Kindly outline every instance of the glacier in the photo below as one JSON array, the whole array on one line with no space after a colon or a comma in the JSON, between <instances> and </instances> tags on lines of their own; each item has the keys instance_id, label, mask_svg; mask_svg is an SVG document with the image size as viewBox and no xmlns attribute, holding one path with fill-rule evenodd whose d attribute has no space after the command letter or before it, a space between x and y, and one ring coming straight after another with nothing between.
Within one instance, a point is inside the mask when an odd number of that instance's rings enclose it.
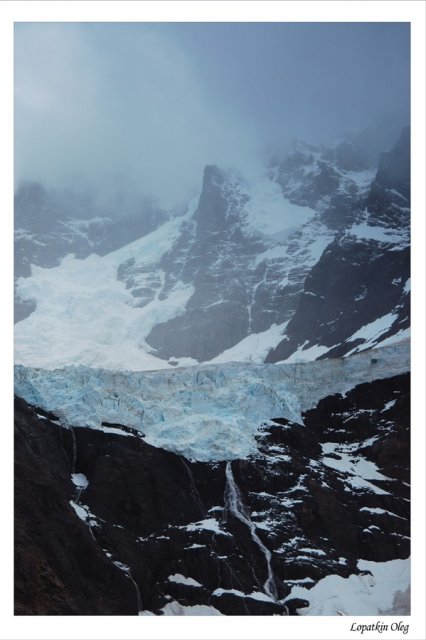
<instances>
[{"instance_id":1,"label":"glacier","mask_svg":"<svg viewBox=\"0 0 426 640\"><path fill-rule=\"evenodd\" d=\"M53 369L70 365L137 370L164 369L199 364L188 352L178 356L172 351L166 359L152 347L148 338L155 327L185 315L199 294L200 284L195 286L194 274L189 282L173 276L171 287L169 270L164 270L162 260L179 245L196 222L200 198L196 196L189 204L185 215L172 218L150 233L121 248L102 256L94 254L82 259L72 254L65 255L58 267L46 268L31 264L31 275L17 279L16 292L20 299L34 304L35 308L31 315L17 323L15 331L15 361L27 366ZM230 199L228 215L238 214L240 227L248 242L256 236L265 250L251 256L247 265L249 294L247 299L248 335L212 358L199 358L199 361L225 362L233 360L263 362L267 354L281 339L288 319L276 323L276 312L272 313L268 326L255 327L256 295L271 284L268 279L272 277L279 291L287 287L295 296L308 272L316 262L335 235L319 219L314 209L292 203L282 194L280 185L267 178L251 188L233 176L227 175L221 191ZM178 251L175 257L178 270L182 257ZM222 300L214 299L210 306L218 305ZM189 250L194 239L189 233ZM210 271L220 268L219 261ZM205 310L209 303L204 301Z\"/></svg>"},{"instance_id":2,"label":"glacier","mask_svg":"<svg viewBox=\"0 0 426 640\"><path fill-rule=\"evenodd\" d=\"M165 299L159 299L165 275L158 271L158 262L179 235L182 224L192 216L196 205L196 199L191 202L185 215L170 220L153 232L103 257L93 254L82 260L70 254L63 258L60 266L50 269L32 265L30 277L18 279L17 289L23 300L36 300L37 306L33 314L17 325L15 336L15 361L31 366L54 368L74 363L111 368L123 368L123 361L131 369L156 369L171 367L167 362L153 355L144 340L156 323L175 317L185 310L186 304L193 293L193 286L177 282ZM132 260L136 261L144 271L145 280L154 270L159 276L158 289L153 301L142 307L136 305L135 299L124 283L116 278L119 265ZM189 364L188 359L183 359L180 364Z\"/></svg>"},{"instance_id":3,"label":"glacier","mask_svg":"<svg viewBox=\"0 0 426 640\"><path fill-rule=\"evenodd\" d=\"M303 423L302 412L315 406L321 398L337 393L344 394L358 384L407 372L410 368L410 350L408 341L364 351L345 358L277 364L235 363L211 364L152 371L119 371L82 366L72 366L51 370L15 365L15 392L30 404L55 413L64 426L84 426L104 430L103 422L110 423L108 428L114 428L114 424L123 424L140 432L148 443L180 454L191 460L206 461L232 460L256 454L255 435L262 424L274 418L281 417L299 424Z\"/></svg>"}]
</instances>

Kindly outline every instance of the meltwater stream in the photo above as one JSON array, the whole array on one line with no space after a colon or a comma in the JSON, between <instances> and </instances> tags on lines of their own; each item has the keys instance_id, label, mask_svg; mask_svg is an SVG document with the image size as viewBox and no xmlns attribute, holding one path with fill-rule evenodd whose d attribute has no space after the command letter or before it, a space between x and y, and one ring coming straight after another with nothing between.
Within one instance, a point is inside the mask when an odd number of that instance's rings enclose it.
<instances>
[{"instance_id":1,"label":"meltwater stream","mask_svg":"<svg viewBox=\"0 0 426 640\"><path fill-rule=\"evenodd\" d=\"M240 491L236 485L232 470L232 464L230 460L226 465L226 476L225 499L225 506L232 514L249 528L252 539L259 548L264 556L266 561L268 573L268 577L264 584L264 591L271 599L276 600L277 596L274 583L274 578L271 565L271 553L261 541L256 532L256 528L254 524L246 514Z\"/></svg>"},{"instance_id":2,"label":"meltwater stream","mask_svg":"<svg viewBox=\"0 0 426 640\"><path fill-rule=\"evenodd\" d=\"M72 474L76 473L75 472L76 459L77 455L76 440L74 430L72 426L70 426L69 429L71 433L71 435L73 446L73 450L72 469Z\"/></svg>"},{"instance_id":3,"label":"meltwater stream","mask_svg":"<svg viewBox=\"0 0 426 640\"><path fill-rule=\"evenodd\" d=\"M139 588L137 584L133 578L131 573L129 569L128 577L132 583L135 590L136 595L137 605L138 616L143 614L143 609L142 600Z\"/></svg>"}]
</instances>

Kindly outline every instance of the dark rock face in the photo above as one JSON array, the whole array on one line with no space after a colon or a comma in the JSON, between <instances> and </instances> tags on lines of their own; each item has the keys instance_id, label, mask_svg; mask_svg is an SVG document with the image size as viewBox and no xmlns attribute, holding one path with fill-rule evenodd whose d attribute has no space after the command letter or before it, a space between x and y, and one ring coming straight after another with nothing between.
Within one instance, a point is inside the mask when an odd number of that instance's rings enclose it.
<instances>
[{"instance_id":1,"label":"dark rock face","mask_svg":"<svg viewBox=\"0 0 426 640\"><path fill-rule=\"evenodd\" d=\"M16 400L15 409L15 615L130 615L136 613L136 605L132 586L121 571L107 559L99 546L94 544L88 528L77 516L69 501L74 497L75 488L70 479L71 463L66 432L48 419L41 419L21 400Z\"/></svg>"},{"instance_id":2,"label":"dark rock face","mask_svg":"<svg viewBox=\"0 0 426 640\"><path fill-rule=\"evenodd\" d=\"M330 348L325 357L338 357L347 353L358 344L362 344L365 340L351 338L360 328L388 314L393 314L394 318L389 324L389 328L378 336L382 340L410 326L410 297L404 286L410 276L410 252L408 248L397 251L386 251L375 241L364 242L346 236L331 243L305 281L304 292L300 299L298 308L286 330L286 338L273 350L268 355L266 362L277 362L287 358L299 347L305 343L305 349L315 345L323 345Z\"/></svg>"},{"instance_id":3,"label":"dark rock face","mask_svg":"<svg viewBox=\"0 0 426 640\"><path fill-rule=\"evenodd\" d=\"M277 187L278 194L250 188L239 178L210 164L205 168L199 201L193 215L186 218L170 248L159 258L148 264L142 258L125 260L118 266L117 277L131 293L135 308L162 301L185 288L187 305L172 305L174 311L155 324L143 341L155 356L166 360L188 357L204 362L213 359L251 335L267 331L275 325L283 325L283 338L266 357L269 363L290 357L295 351L316 345L331 348L323 357L339 356L366 342L364 338L350 339L361 327L389 314L391 321L387 331L379 336L382 341L409 325L408 293L405 288L409 273L410 177L410 136L408 128L389 152L381 154L377 172L371 166L360 145L349 140L329 149L300 143L286 157L270 165L270 187ZM93 252L103 255L151 231L163 221L166 214L150 207L141 208L137 214L114 218L74 217L38 185L28 185L16 195L16 276L29 276L30 263L52 268L68 252L83 257ZM262 233L262 224L250 224L254 214L250 207L271 209L276 216L292 211L295 227L276 233ZM35 302L16 297L16 321L34 311ZM299 227L294 205L311 208L311 217ZM88 202L75 203L78 213L91 208ZM279 202L280 189L284 198Z\"/></svg>"},{"instance_id":4,"label":"dark rock face","mask_svg":"<svg viewBox=\"0 0 426 640\"><path fill-rule=\"evenodd\" d=\"M352 234L350 229L344 234L338 234L326 249L305 280L303 294L300 298L297 309L286 329L286 336L267 356L266 362L276 362L287 358L303 345L304 350L314 345L332 347L324 357L339 357L365 341L361 338L349 340L362 327L389 314L389 328L377 336L377 340L383 340L410 326L409 290L404 287L410 276L409 222L410 218L409 197L410 155L409 132L408 128L391 151L381 156L379 168L365 202L365 214L358 213L355 222L365 223L380 230L381 238L358 237ZM326 216L331 215L328 207Z\"/></svg>"},{"instance_id":5,"label":"dark rock face","mask_svg":"<svg viewBox=\"0 0 426 640\"><path fill-rule=\"evenodd\" d=\"M141 609L160 615L170 613L170 607L204 605L227 615L292 615L307 604L290 596L291 588L298 581L312 586L327 574L349 575L357 572L357 559L384 561L409 556L409 374L361 385L344 396L327 397L304 415L305 427L278 417L259 431L257 455L230 463L198 463L147 444L139 434L120 425L105 425L105 432L79 427L66 429L55 423L55 416L16 401L15 482L15 610L20 615L134 615ZM358 459L374 462L381 475L365 481L354 470ZM77 488L70 478L73 473L88 480Z\"/></svg>"},{"instance_id":6,"label":"dark rock face","mask_svg":"<svg viewBox=\"0 0 426 640\"><path fill-rule=\"evenodd\" d=\"M203 186L198 205L196 217L200 233L206 232L209 233L219 232L224 228L227 218L228 203L221 188L225 182L225 176L216 165L209 165L204 169Z\"/></svg>"},{"instance_id":7,"label":"dark rock face","mask_svg":"<svg viewBox=\"0 0 426 640\"><path fill-rule=\"evenodd\" d=\"M302 206L308 206L319 212L322 221L327 227L336 232L340 231L351 224L362 207L365 199L365 189L358 186L354 180L359 173L365 170L371 169L356 146L350 142L342 142L335 148L325 149L314 147L301 143L277 167L276 179L283 190L283 194L293 202Z\"/></svg>"},{"instance_id":8,"label":"dark rock face","mask_svg":"<svg viewBox=\"0 0 426 640\"><path fill-rule=\"evenodd\" d=\"M263 237L247 225L244 207L249 199L243 185L222 172L216 166L208 166L205 171L202 191L196 212L160 265L166 274L166 281L159 297L166 296L177 282L192 284L195 290L187 305L185 313L153 328L147 339L157 356L164 358L190 356L200 361L209 360L253 333L264 331L274 323L280 324L290 319L294 313L303 288L304 281L310 270L309 248L324 231L323 224L331 230L330 240L335 230L350 223L360 206L359 190L354 182L337 169L334 159L326 161L316 148L302 148L279 164L277 178L285 196L298 205L311 207L319 212L316 221L280 240ZM272 247L280 248L281 258L257 258Z\"/></svg>"},{"instance_id":9,"label":"dark rock face","mask_svg":"<svg viewBox=\"0 0 426 640\"><path fill-rule=\"evenodd\" d=\"M343 141L335 148L335 160L339 169L346 171L361 171L369 168L369 164L364 154L353 141Z\"/></svg>"},{"instance_id":10,"label":"dark rock face","mask_svg":"<svg viewBox=\"0 0 426 640\"><path fill-rule=\"evenodd\" d=\"M261 237L246 228L243 209L248 199L238 182L232 181L215 166L208 166L205 170L202 190L197 209L191 222L186 225L171 250L163 257L160 266L166 273L166 281L160 296L165 297L179 281L194 285L194 292L187 305L185 313L167 322L156 324L146 340L156 350L156 355L164 358L188 356L201 361L208 360L239 342L251 332L255 332L266 322L269 326L271 314L278 316L277 304L274 308L263 307L253 296L254 283L261 278L257 271L253 271L251 266L257 255L266 249L268 245Z\"/></svg>"},{"instance_id":11,"label":"dark rock face","mask_svg":"<svg viewBox=\"0 0 426 640\"><path fill-rule=\"evenodd\" d=\"M397 191L407 202L409 207L410 201L410 130L408 127L403 130L399 139L392 149L388 152L380 154L379 166L376 177L375 182L384 189L393 190Z\"/></svg>"},{"instance_id":12,"label":"dark rock face","mask_svg":"<svg viewBox=\"0 0 426 640\"><path fill-rule=\"evenodd\" d=\"M371 224L382 225L397 229L409 225L410 215L410 131L407 127L403 132L395 146L387 153L381 154L378 169L375 180L372 184L367 202L367 208L370 213Z\"/></svg>"}]
</instances>

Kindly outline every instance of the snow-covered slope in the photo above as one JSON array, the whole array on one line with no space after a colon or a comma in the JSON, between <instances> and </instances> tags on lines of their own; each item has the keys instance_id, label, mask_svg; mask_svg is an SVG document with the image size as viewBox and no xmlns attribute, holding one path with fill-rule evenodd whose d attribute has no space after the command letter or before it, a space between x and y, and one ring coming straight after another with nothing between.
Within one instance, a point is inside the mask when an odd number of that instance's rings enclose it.
<instances>
[{"instance_id":1,"label":"snow-covered slope","mask_svg":"<svg viewBox=\"0 0 426 640\"><path fill-rule=\"evenodd\" d=\"M374 181L346 221L305 279L298 306L289 323L282 341L268 354L267 361L283 361L309 356L311 351L318 357L333 357L345 355L376 345L409 336L410 318L410 141L409 130L404 130L399 140L390 152L382 154ZM341 215L345 206L354 206L346 199L346 204L340 203L335 213ZM339 188L333 192L332 199L338 196ZM331 177L336 180L334 172Z\"/></svg>"},{"instance_id":2,"label":"snow-covered slope","mask_svg":"<svg viewBox=\"0 0 426 640\"><path fill-rule=\"evenodd\" d=\"M161 257L177 237L185 218L174 218L150 234L103 257L93 254L83 260L70 255L63 259L59 267L51 269L33 266L31 277L18 281L18 293L25 299L34 299L37 305L33 314L15 327L15 348L16 360L30 366L52 368L74 363L118 369L159 369L170 365L149 353L145 338L155 324L182 313L194 287L177 282L165 299L159 299L164 274L157 267ZM127 261L136 261L143 272L136 285L148 287L148 282L155 281L152 289L153 299L144 306L138 306L131 292L117 276L118 266Z\"/></svg>"},{"instance_id":3,"label":"snow-covered slope","mask_svg":"<svg viewBox=\"0 0 426 640\"><path fill-rule=\"evenodd\" d=\"M231 615L380 615L409 612L409 402L409 138L405 133L392 151L382 156L378 169L367 166L354 144L344 143L332 150L298 144L288 156L272 164L262 182L250 186L231 172L207 165L200 193L184 215L170 216L164 223L127 238L106 220L84 221L57 213L48 222L39 206L34 230L30 216L17 229L20 271L16 293L33 313L16 324L15 347L17 510L17 613L48 614Z\"/></svg>"},{"instance_id":4,"label":"snow-covered slope","mask_svg":"<svg viewBox=\"0 0 426 640\"><path fill-rule=\"evenodd\" d=\"M406 614L408 609L410 583L410 559L397 559L381 563L372 561L359 560L358 565L361 574L353 574L346 578L336 575L330 575L319 581L316 585L309 589L300 584L292 588L289 598L296 598L309 599L309 606L300 609L299 614L313 616L324 615L348 615L369 616Z\"/></svg>"},{"instance_id":5,"label":"snow-covered slope","mask_svg":"<svg viewBox=\"0 0 426 640\"><path fill-rule=\"evenodd\" d=\"M39 183L24 183L18 189L15 195L14 211L15 231L14 273L15 279L29 276L34 266L49 268L57 266L63 257L71 253L80 258L84 258L93 253L104 255L152 231L168 218L172 214L145 202L132 201L130 196L125 203L122 196L108 198L108 203L97 202L93 195L69 191L61 192L49 191ZM34 310L34 305L15 294L15 322L22 320Z\"/></svg>"},{"instance_id":6,"label":"snow-covered slope","mask_svg":"<svg viewBox=\"0 0 426 640\"><path fill-rule=\"evenodd\" d=\"M404 135L392 151L382 156L377 172L363 164L353 148L323 149L300 144L285 158L270 168L267 176L256 184L248 185L237 175L210 165L205 168L200 196L191 202L185 216L173 217L150 233L106 255L80 253L64 257L58 267L42 261L17 281L17 296L34 312L16 325L16 361L29 366L58 367L73 364L135 370L167 368L171 366L233 360L259 362L293 361L340 356L409 335L409 193L407 189L407 153L410 138ZM75 220L59 221L55 230L56 236L62 227L67 240L70 223L76 233L84 228Z\"/></svg>"},{"instance_id":7,"label":"snow-covered slope","mask_svg":"<svg viewBox=\"0 0 426 640\"><path fill-rule=\"evenodd\" d=\"M242 313L244 326L234 337L254 336L262 325L268 330L279 316L279 311L261 307L262 289L268 279L269 297L276 288L293 290L318 259L331 237L309 208L286 204L275 183L261 184L251 201L240 183L226 182L222 188L233 191L233 197L250 203L246 210L226 212L228 217L236 216L233 225L236 231L241 227L247 241L232 244L231 240L221 247L215 234L212 241L193 236L204 235L201 209L196 200L192 202L186 215L170 220L151 233L116 251L103 256L93 254L84 259L69 255L55 268L32 267L32 276L18 280L17 290L21 299L32 301L37 305L31 316L17 325L15 344L17 361L30 366L56 367L74 363L118 369L125 368L136 370L169 367L167 360L172 359L174 364L189 364L192 355L211 356L222 346L234 346L232 333ZM269 335L256 360L262 362L268 350L281 338L276 331ZM190 265L196 258L199 243L213 255L196 265ZM220 332L214 345L204 333L206 322ZM237 244L246 247L235 264L227 265ZM294 210L300 210L300 218L307 221L300 231L294 225ZM245 287L244 304L237 299L236 288ZM157 346L162 359L155 355L155 350L147 341L148 335ZM186 325L178 330L170 321L180 323L180 315ZM281 239L298 233L298 242ZM240 357L245 360L252 349L243 349ZM243 285L237 277L250 280ZM228 234L230 229L225 224L224 233ZM215 169L209 180L215 180ZM221 326L225 320L228 332ZM171 342L166 354L166 341ZM161 335L153 338L153 330ZM225 287L227 278L231 288Z\"/></svg>"}]
</instances>

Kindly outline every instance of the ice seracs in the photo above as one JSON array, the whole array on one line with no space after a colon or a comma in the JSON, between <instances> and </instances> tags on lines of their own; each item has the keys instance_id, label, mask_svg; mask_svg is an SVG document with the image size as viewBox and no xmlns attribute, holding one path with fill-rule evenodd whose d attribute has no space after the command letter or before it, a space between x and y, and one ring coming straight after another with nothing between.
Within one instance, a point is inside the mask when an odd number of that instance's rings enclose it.
<instances>
[{"instance_id":1,"label":"ice seracs","mask_svg":"<svg viewBox=\"0 0 426 640\"><path fill-rule=\"evenodd\" d=\"M409 343L403 342L345 358L282 364L227 363L145 372L113 371L80 366L53 370L32 369L17 365L15 372L15 392L29 403L53 412L67 425L85 426L113 433L116 422L139 431L149 443L181 454L190 459L204 461L243 458L256 453L257 448L254 436L263 423L276 417L286 418L298 424L302 423L301 412L314 406L321 398L334 393L344 393L359 383L387 377L408 371L410 366Z\"/></svg>"}]
</instances>

